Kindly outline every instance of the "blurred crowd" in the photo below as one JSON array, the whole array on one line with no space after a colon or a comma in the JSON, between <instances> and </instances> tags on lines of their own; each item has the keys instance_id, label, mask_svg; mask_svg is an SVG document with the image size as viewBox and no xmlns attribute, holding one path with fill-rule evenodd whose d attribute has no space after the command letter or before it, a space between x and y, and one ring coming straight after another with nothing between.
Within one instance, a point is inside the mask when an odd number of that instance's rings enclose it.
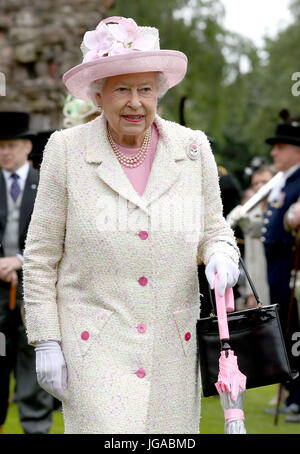
<instances>
[{"instance_id":1,"label":"blurred crowd","mask_svg":"<svg viewBox=\"0 0 300 454\"><path fill-rule=\"evenodd\" d=\"M300 125L298 117L291 118L288 111L284 110L279 113L283 121L278 124L275 135L265 141L272 146L270 154L273 162L269 164L263 159L259 157L254 158L246 170L250 178L249 187L245 190L240 203L226 215L226 219L235 230L237 226L242 230L242 253L248 271L260 300L264 305L273 304L278 304L282 330L284 335L292 369L299 370L298 352L293 349L293 342L299 333L299 306L300 302L299 287L300 283L298 269L299 264L300 188ZM285 421L289 423L300 423L300 380L297 378L291 382L280 385L278 394L271 402L277 404L276 410L272 408L265 408L267 414L281 413L286 415ZM241 272L238 288L239 295L237 299L240 308L255 308L258 302L243 272Z\"/></svg>"},{"instance_id":2,"label":"blurred crowd","mask_svg":"<svg viewBox=\"0 0 300 454\"><path fill-rule=\"evenodd\" d=\"M248 185L243 190L241 183L223 167L218 167L224 216L235 232L240 251L260 299L264 305L279 304L282 328L287 337L287 345L290 346L291 334L300 332L299 316L300 302L300 282L298 270L299 252L300 200L300 127L299 118L287 116L285 111L284 120L279 122L274 136L266 140L271 146L270 159L256 156L245 170ZM6 356L1 357L0 382L0 433L5 422L9 403L13 400L18 404L21 425L25 433L48 433L52 424L52 412L60 408L60 403L38 386L35 373L35 358L33 348L28 345L25 333L22 300L22 277L23 251L26 239L26 233L32 212L39 179L39 171L43 157L43 150L53 130L34 132L29 130L30 118L26 112L0 112L1 126L0 137L0 330L6 337ZM274 404L279 400L280 405L278 411L286 415L285 422L300 423L300 379L295 379L293 383L283 384L282 390L266 410L267 414L275 414ZM64 108L64 129L92 120L100 113L93 104L68 96ZM242 269L235 291L236 310L256 308L257 301ZM208 287L204 272L204 264L198 263L200 290L203 296L201 318L210 314ZM9 387L12 372L15 380L14 396L9 399ZM299 370L298 357L291 357L292 366Z\"/></svg>"}]
</instances>

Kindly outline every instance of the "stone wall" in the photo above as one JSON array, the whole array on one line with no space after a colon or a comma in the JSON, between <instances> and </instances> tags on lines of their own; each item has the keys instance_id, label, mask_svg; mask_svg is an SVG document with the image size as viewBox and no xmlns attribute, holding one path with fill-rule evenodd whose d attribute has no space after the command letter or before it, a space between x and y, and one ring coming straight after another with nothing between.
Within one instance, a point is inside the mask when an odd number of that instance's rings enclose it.
<instances>
[{"instance_id":1,"label":"stone wall","mask_svg":"<svg viewBox=\"0 0 300 454\"><path fill-rule=\"evenodd\" d=\"M84 33L88 30L94 29L102 18L109 16L109 10L115 2L114 0L0 0L0 73L4 73L6 82L5 96L0 96L0 110L25 110L32 113L31 127L36 130L54 129L62 127L62 108L67 92L62 82L62 74L82 61L80 46Z\"/></svg>"}]
</instances>

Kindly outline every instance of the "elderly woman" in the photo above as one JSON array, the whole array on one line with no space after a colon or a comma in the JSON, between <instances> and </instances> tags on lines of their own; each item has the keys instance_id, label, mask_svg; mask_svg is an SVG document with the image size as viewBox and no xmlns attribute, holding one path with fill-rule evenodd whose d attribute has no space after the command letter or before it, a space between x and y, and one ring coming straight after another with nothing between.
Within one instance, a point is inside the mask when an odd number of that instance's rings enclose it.
<instances>
[{"instance_id":1,"label":"elderly woman","mask_svg":"<svg viewBox=\"0 0 300 454\"><path fill-rule=\"evenodd\" d=\"M84 54L83 63L69 70L64 76L64 82L73 96L83 100L93 100L102 110L102 115L88 123L54 133L46 146L37 197L27 239L24 257L24 289L28 342L36 347L36 364L38 380L41 386L62 401L66 433L187 433L199 433L200 411L200 380L196 336L196 322L199 315L199 289L197 273L197 258L201 258L207 266L206 273L213 289L215 271L220 275L220 294L224 293L226 287L235 285L238 275L238 252L232 231L223 217L216 166L205 134L162 119L156 115L157 98L184 78L188 60L182 52L159 49L158 29L139 26L131 19L113 17L102 21L95 30L85 33L82 49Z\"/></svg>"}]
</instances>

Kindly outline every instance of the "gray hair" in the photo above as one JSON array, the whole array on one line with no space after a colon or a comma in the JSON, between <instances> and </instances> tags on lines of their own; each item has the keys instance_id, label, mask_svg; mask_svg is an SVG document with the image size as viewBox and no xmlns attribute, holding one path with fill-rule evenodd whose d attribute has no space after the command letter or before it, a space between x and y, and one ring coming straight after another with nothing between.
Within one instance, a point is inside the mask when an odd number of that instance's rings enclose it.
<instances>
[{"instance_id":1,"label":"gray hair","mask_svg":"<svg viewBox=\"0 0 300 454\"><path fill-rule=\"evenodd\" d=\"M102 78L104 79L98 79L92 82L89 87L88 92L88 94L90 98L94 105L98 107L98 105L96 95L98 93L102 93L107 78ZM168 89L168 83L163 73L159 72L156 72L156 80L158 92L158 100L161 100L167 91Z\"/></svg>"}]
</instances>

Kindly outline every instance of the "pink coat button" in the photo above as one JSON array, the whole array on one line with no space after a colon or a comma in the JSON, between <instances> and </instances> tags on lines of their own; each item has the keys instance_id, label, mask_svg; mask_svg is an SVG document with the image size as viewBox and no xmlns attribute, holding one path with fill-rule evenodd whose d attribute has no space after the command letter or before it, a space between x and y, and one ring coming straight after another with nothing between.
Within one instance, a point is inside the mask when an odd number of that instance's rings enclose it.
<instances>
[{"instance_id":1,"label":"pink coat button","mask_svg":"<svg viewBox=\"0 0 300 454\"><path fill-rule=\"evenodd\" d=\"M140 333L144 333L146 330L146 325L144 324L139 324L137 328L138 332Z\"/></svg>"},{"instance_id":2,"label":"pink coat button","mask_svg":"<svg viewBox=\"0 0 300 454\"><path fill-rule=\"evenodd\" d=\"M188 331L185 335L185 340L188 341L189 341L191 337L191 333L189 332Z\"/></svg>"},{"instance_id":3,"label":"pink coat button","mask_svg":"<svg viewBox=\"0 0 300 454\"><path fill-rule=\"evenodd\" d=\"M136 373L137 377L142 378L144 378L146 375L146 373L144 369L140 368Z\"/></svg>"},{"instance_id":4,"label":"pink coat button","mask_svg":"<svg viewBox=\"0 0 300 454\"><path fill-rule=\"evenodd\" d=\"M145 286L147 284L148 280L146 277L142 276L143 277L140 277L138 281L141 286Z\"/></svg>"},{"instance_id":5,"label":"pink coat button","mask_svg":"<svg viewBox=\"0 0 300 454\"><path fill-rule=\"evenodd\" d=\"M88 340L89 338L89 333L86 331L85 331L81 333L81 339L84 340Z\"/></svg>"},{"instance_id":6,"label":"pink coat button","mask_svg":"<svg viewBox=\"0 0 300 454\"><path fill-rule=\"evenodd\" d=\"M146 240L148 237L148 235L147 231L140 231L139 234L139 236L141 240Z\"/></svg>"}]
</instances>

